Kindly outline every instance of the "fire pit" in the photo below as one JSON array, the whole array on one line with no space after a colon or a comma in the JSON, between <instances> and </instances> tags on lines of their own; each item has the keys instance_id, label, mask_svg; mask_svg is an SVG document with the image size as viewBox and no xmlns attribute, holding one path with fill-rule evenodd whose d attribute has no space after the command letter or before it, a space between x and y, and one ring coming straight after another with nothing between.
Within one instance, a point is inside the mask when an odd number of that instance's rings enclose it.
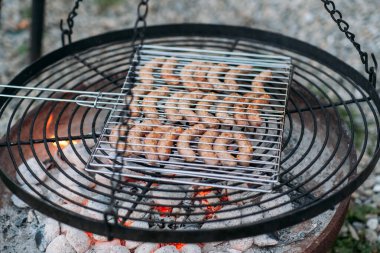
<instances>
[{"instance_id":1,"label":"fire pit","mask_svg":"<svg viewBox=\"0 0 380 253\"><path fill-rule=\"evenodd\" d=\"M1 143L0 160L3 164L0 175L10 190L32 207L57 220L90 233L137 241L180 243L222 241L270 233L309 219L329 209L347 197L368 177L379 157L378 140L371 161L362 160L363 153L374 147L368 147L368 140L374 136L378 139L378 120L380 103L372 85L361 75L349 66L323 51L300 41L273 33L240 27L190 24L147 27L145 43L151 45L262 54L284 55L291 57L295 68L290 88L284 128L282 157L278 184L274 186L272 193L264 193L164 182L150 178L121 177L117 182L118 188L114 187L115 178L109 175L89 172L84 169L87 164L109 116L109 111L83 107L70 102L75 101L73 93L53 94L45 91L23 90L21 86L77 91L110 92L118 93L123 84L129 68L128 58L133 51L129 43L134 30L118 31L73 43L47 55L20 73L10 84L20 84L20 90L5 89L2 94L7 97L1 99L1 120L9 123L7 129L1 129L0 136L4 136ZM112 201L117 205L117 218L107 215ZM113 164L106 156L99 164ZM46 97L55 98L56 102L44 101ZM375 121L374 128L368 124L369 119ZM32 95L42 100L29 100ZM9 99L13 95L26 97Z\"/></svg>"}]
</instances>

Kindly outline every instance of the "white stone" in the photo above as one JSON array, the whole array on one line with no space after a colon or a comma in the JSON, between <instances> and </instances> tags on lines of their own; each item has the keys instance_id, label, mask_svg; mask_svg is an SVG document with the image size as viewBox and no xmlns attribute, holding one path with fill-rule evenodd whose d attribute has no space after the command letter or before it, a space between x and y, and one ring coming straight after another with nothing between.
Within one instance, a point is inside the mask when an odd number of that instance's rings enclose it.
<instances>
[{"instance_id":1,"label":"white stone","mask_svg":"<svg viewBox=\"0 0 380 253\"><path fill-rule=\"evenodd\" d=\"M65 236L66 235L61 235L57 237L47 246L46 253L76 253L75 249L71 246Z\"/></svg>"},{"instance_id":2,"label":"white stone","mask_svg":"<svg viewBox=\"0 0 380 253\"><path fill-rule=\"evenodd\" d=\"M272 238L266 234L262 234L264 235L260 235L253 237L253 243L258 246L261 247L274 246L278 244L278 241Z\"/></svg>"},{"instance_id":3,"label":"white stone","mask_svg":"<svg viewBox=\"0 0 380 253\"><path fill-rule=\"evenodd\" d=\"M36 185L31 186L34 188L32 189L27 185L25 184L21 186L21 188L31 195L35 197L38 197L37 193L34 192L33 189L37 191L38 192L41 194L42 194L42 191L40 187ZM30 206L27 204L18 197L16 195L12 194L11 199L13 204L18 207L21 208L26 208Z\"/></svg>"},{"instance_id":4,"label":"white stone","mask_svg":"<svg viewBox=\"0 0 380 253\"><path fill-rule=\"evenodd\" d=\"M265 210L271 208L276 207L276 208L269 210L264 213L264 217L274 217L292 210L293 208L291 203L285 203L291 200L290 199L288 195L283 195L279 197L278 198L278 194L271 193L273 194L266 194L261 198L261 202L260 207ZM271 199L270 201L265 202L263 201L269 200L267 199Z\"/></svg>"},{"instance_id":5,"label":"white stone","mask_svg":"<svg viewBox=\"0 0 380 253\"><path fill-rule=\"evenodd\" d=\"M186 195L180 187L174 185L170 185L160 184L159 186L151 190L154 201L157 205L170 206L176 205L180 204L181 201ZM159 199L163 197L169 198L167 199Z\"/></svg>"},{"instance_id":6,"label":"white stone","mask_svg":"<svg viewBox=\"0 0 380 253\"><path fill-rule=\"evenodd\" d=\"M41 167L37 160L34 157L27 160L26 159L26 163L22 163L18 168L20 173L16 173L16 178L19 183L23 185L24 185L26 180L29 184L30 184L34 185L39 183L39 181L45 181L47 177L47 175L43 169ZM42 167L46 169L45 165L40 160ZM23 180L20 175L21 173L24 178ZM31 171L35 174L36 175L32 175Z\"/></svg>"},{"instance_id":7,"label":"white stone","mask_svg":"<svg viewBox=\"0 0 380 253\"><path fill-rule=\"evenodd\" d=\"M196 244L187 244L183 246L180 250L181 253L200 253L202 252L200 247Z\"/></svg>"},{"instance_id":8,"label":"white stone","mask_svg":"<svg viewBox=\"0 0 380 253\"><path fill-rule=\"evenodd\" d=\"M253 238L251 237L247 237L249 238L245 238L234 240L229 241L231 248L242 251L248 250L251 247L253 243Z\"/></svg>"},{"instance_id":9,"label":"white stone","mask_svg":"<svg viewBox=\"0 0 380 253\"><path fill-rule=\"evenodd\" d=\"M377 240L377 234L374 230L368 229L366 229L365 232L365 237L366 241L368 241L370 243L375 243Z\"/></svg>"},{"instance_id":10,"label":"white stone","mask_svg":"<svg viewBox=\"0 0 380 253\"><path fill-rule=\"evenodd\" d=\"M159 248L159 244L157 243L144 243L142 244L136 248L135 252L133 253L151 253L155 251L155 250Z\"/></svg>"},{"instance_id":11,"label":"white stone","mask_svg":"<svg viewBox=\"0 0 380 253\"><path fill-rule=\"evenodd\" d=\"M91 242L90 238L87 235L84 231L79 230L75 228L69 227L71 228L67 229L66 236L66 238L70 244L76 251L78 253L83 253L87 251L89 249Z\"/></svg>"},{"instance_id":12,"label":"white stone","mask_svg":"<svg viewBox=\"0 0 380 253\"><path fill-rule=\"evenodd\" d=\"M378 218L376 217L372 218L371 218L367 220L366 224L368 228L372 230L376 230L379 224Z\"/></svg>"},{"instance_id":13,"label":"white stone","mask_svg":"<svg viewBox=\"0 0 380 253\"><path fill-rule=\"evenodd\" d=\"M373 188L373 191L377 193L379 193L380 191L380 184L376 184Z\"/></svg>"},{"instance_id":14,"label":"white stone","mask_svg":"<svg viewBox=\"0 0 380 253\"><path fill-rule=\"evenodd\" d=\"M95 187L95 182L91 181L91 177L89 175L86 171L78 170L71 168L69 168L64 170L64 171L59 173L58 177L58 181L64 185L70 187L70 186L82 184L85 187L91 188Z\"/></svg>"},{"instance_id":15,"label":"white stone","mask_svg":"<svg viewBox=\"0 0 380 253\"><path fill-rule=\"evenodd\" d=\"M156 253L179 253L179 252L176 248L175 246L168 245L163 247L162 247L158 249L155 251L153 252Z\"/></svg>"}]
</instances>

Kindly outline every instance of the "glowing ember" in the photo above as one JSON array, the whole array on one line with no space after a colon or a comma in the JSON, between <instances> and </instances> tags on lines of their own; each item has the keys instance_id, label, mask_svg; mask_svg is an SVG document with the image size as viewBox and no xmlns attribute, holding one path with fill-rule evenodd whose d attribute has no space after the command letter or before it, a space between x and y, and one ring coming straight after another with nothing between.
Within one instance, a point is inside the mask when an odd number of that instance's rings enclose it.
<instances>
[{"instance_id":1,"label":"glowing ember","mask_svg":"<svg viewBox=\"0 0 380 253\"><path fill-rule=\"evenodd\" d=\"M206 205L206 209L207 213L205 217L205 219L209 219L213 217L214 214L222 208L222 206L221 205L213 206L215 205L210 205L209 201L206 199L202 199L200 200L202 204ZM200 191L195 194L195 197L205 197L211 193L212 192L211 187L208 187L204 190ZM223 202L228 201L228 196L225 194L219 198L220 202Z\"/></svg>"},{"instance_id":2,"label":"glowing ember","mask_svg":"<svg viewBox=\"0 0 380 253\"><path fill-rule=\"evenodd\" d=\"M170 243L168 244L161 244L161 247L163 247L167 245L175 246L178 250L179 250L187 244L181 243Z\"/></svg>"},{"instance_id":3,"label":"glowing ember","mask_svg":"<svg viewBox=\"0 0 380 253\"><path fill-rule=\"evenodd\" d=\"M171 211L172 213L173 207L157 206L155 206L154 209L155 211L159 212L161 217L167 216L170 215Z\"/></svg>"}]
</instances>

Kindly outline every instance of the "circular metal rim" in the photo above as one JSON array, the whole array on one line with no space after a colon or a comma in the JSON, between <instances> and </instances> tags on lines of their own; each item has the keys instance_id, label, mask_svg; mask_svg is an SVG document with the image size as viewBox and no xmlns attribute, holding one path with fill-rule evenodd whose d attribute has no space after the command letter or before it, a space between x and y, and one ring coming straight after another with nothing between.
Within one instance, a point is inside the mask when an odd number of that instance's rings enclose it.
<instances>
[{"instance_id":1,"label":"circular metal rim","mask_svg":"<svg viewBox=\"0 0 380 253\"><path fill-rule=\"evenodd\" d=\"M8 177L4 172L0 170L0 177L5 183L9 189L31 206L56 219L84 230L89 230L95 233L123 238L128 233L128 239L137 240L148 237L151 242L173 242L172 237L178 242L185 242L216 241L222 238L234 239L250 235L255 235L270 232L276 229L280 229L303 221L313 217L333 206L351 194L354 190L358 188L371 173L380 157L380 150L377 149L367 167L351 181L334 194L324 199L315 202L307 207L286 213L270 220L262 220L253 227L249 225L204 231L195 230L181 231L154 231L116 226L107 227L104 223L81 217L50 205L36 198L32 198ZM375 90L359 72L334 56L310 44L283 35L261 30L242 27L220 25L198 24L180 24L176 25L165 25L148 27L145 38L161 38L175 36L212 36L216 37L255 40L279 48L283 48L287 50L309 58L328 67L336 72L349 78L364 89L375 103L376 108L380 111L380 100ZM40 69L42 69L67 56L94 46L120 41L127 41L133 34L132 28L103 34L82 40L63 47L43 57L26 68L9 83L21 85L25 84L28 76ZM2 93L11 94L17 92L6 89ZM6 99L0 99L0 105L3 105Z\"/></svg>"}]
</instances>

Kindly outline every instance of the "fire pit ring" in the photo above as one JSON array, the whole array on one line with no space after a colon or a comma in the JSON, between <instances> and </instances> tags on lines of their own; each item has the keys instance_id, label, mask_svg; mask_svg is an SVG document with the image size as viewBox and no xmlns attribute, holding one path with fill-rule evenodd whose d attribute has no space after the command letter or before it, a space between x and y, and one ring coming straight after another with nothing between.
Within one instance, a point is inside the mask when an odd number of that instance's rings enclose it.
<instances>
[{"instance_id":1,"label":"fire pit ring","mask_svg":"<svg viewBox=\"0 0 380 253\"><path fill-rule=\"evenodd\" d=\"M147 182L133 194L141 198L129 201L138 204L144 199L143 206L155 207L160 205L174 207L176 201L155 203L148 201L157 199L180 200L191 199L220 200L217 204L198 203L197 207L221 206L226 215L206 220L186 222L190 224L211 224L222 221L230 222L228 227L199 227L195 230L139 228L117 225L105 227L105 223L88 214L84 215L71 211L35 190L33 194L27 192L16 179L16 169L31 155L36 155L30 148L40 144L45 148L46 157L39 157L41 169L48 175L50 170L42 165L43 158L54 159L54 145L62 153L61 141L68 141L71 147L75 147L73 141L78 140L84 142L84 148L89 154L91 146L98 136L107 112L58 103L54 108L51 103L33 104L25 100L1 98L1 119L9 119L8 129L3 129L0 161L12 161L13 165L3 165L0 174L2 179L11 190L32 207L58 220L78 228L99 234L134 240L165 242L200 242L225 240L270 232L303 221L331 208L350 194L369 176L380 156L378 139L380 102L375 90L362 75L330 54L303 42L285 36L264 31L240 27L190 24L182 25L155 26L147 29L146 43L159 45L219 49L217 50L282 54L291 56L295 67L292 87L290 91L285 131L280 185L276 187L277 195L265 195L261 194L235 196L241 192L226 193L217 192L212 196L199 196L200 189L159 189L154 182ZM113 91L122 85L128 67L126 63L131 50L127 45L134 30L125 30L97 36L73 43L49 54L27 68L12 80L11 84L45 87ZM241 224L242 217L252 217L255 212L249 212L248 208L260 204L261 210L255 213L271 213L267 217L253 222ZM376 136L371 158L367 162L363 158L364 153L369 151L368 142L371 136ZM169 215L172 211L145 210L141 207L138 212L153 215ZM30 123L31 127L20 132L21 126L29 125L22 121L30 112L34 113ZM164 197L156 195L163 192L186 193L183 197ZM93 177L76 170L74 174L88 180L99 184ZM185 224L175 220L159 221L165 225ZM190 212L190 216L210 214L208 210ZM147 217L128 217L132 220L149 222ZM125 187L136 186L134 182L122 182ZM103 210L86 206L102 216ZM3 94L14 94L15 90L4 89ZM358 117L359 122L353 122L353 113ZM54 115L53 122L49 125L49 115ZM63 188L71 192L70 188L56 182ZM87 119L92 119L88 125L82 125ZM88 191L76 195L88 196ZM61 128L62 117L67 121ZM15 115L23 115L20 121ZM104 203L104 199L92 199ZM86 159L79 159L84 165ZM155 225L150 219L150 227ZM75 182L83 186L84 182ZM225 195L230 198L222 200ZM88 186L89 192L94 191Z\"/></svg>"}]
</instances>

